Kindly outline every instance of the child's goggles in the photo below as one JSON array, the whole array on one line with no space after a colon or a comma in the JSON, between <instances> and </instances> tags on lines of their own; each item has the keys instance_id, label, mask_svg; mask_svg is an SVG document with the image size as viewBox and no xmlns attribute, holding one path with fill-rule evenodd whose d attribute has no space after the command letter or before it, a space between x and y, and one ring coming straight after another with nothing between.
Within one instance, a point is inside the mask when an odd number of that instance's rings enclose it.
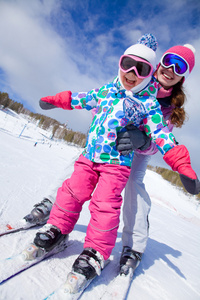
<instances>
[{"instance_id":1,"label":"child's goggles","mask_svg":"<svg viewBox=\"0 0 200 300\"><path fill-rule=\"evenodd\" d=\"M174 54L170 53L166 53L161 59L161 65L166 68L174 67L173 68L173 70L175 74L179 76L183 76L186 75L187 72L189 72L189 66L186 60L184 60L181 56Z\"/></svg>"},{"instance_id":2,"label":"child's goggles","mask_svg":"<svg viewBox=\"0 0 200 300\"><path fill-rule=\"evenodd\" d=\"M147 61L143 59L136 56L130 55L122 55L119 62L119 67L123 72L127 73L133 70L134 70L138 78L144 78L148 77L152 74L153 70L153 66Z\"/></svg>"}]
</instances>

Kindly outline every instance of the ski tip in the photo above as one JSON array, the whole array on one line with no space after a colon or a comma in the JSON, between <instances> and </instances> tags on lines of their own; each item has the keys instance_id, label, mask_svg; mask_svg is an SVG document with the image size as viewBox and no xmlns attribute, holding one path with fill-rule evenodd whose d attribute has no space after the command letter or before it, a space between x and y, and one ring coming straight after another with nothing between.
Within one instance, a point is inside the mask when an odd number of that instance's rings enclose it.
<instances>
[{"instance_id":1,"label":"ski tip","mask_svg":"<svg viewBox=\"0 0 200 300\"><path fill-rule=\"evenodd\" d=\"M15 228L10 225L11 224L6 224L6 226L7 230L11 230Z\"/></svg>"}]
</instances>

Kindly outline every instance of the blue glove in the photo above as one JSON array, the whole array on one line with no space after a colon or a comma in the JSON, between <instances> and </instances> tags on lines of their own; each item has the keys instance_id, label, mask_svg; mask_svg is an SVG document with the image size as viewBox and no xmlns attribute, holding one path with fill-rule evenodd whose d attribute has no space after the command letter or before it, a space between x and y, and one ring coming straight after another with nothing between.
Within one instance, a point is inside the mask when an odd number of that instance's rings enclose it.
<instances>
[{"instance_id":1,"label":"blue glove","mask_svg":"<svg viewBox=\"0 0 200 300\"><path fill-rule=\"evenodd\" d=\"M133 151L137 149L139 149L143 151L149 148L151 141L149 137L144 133L146 132L141 131L136 127L133 125L129 125L125 127L126 129L126 131L118 133L117 136L117 145L116 147L119 152L123 155L125 156L129 154Z\"/></svg>"}]
</instances>

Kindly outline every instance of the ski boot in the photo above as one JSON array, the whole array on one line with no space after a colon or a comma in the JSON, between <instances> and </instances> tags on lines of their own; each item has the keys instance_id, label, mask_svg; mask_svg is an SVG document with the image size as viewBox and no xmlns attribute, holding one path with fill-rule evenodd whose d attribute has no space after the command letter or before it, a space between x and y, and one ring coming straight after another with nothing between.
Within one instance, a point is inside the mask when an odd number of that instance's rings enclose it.
<instances>
[{"instance_id":1,"label":"ski boot","mask_svg":"<svg viewBox=\"0 0 200 300\"><path fill-rule=\"evenodd\" d=\"M35 224L40 225L41 225L45 224L49 217L49 215L53 205L51 201L49 199L45 198L39 203L34 205L34 209L32 210L30 214L27 215L23 218L27 221L26 222Z\"/></svg>"},{"instance_id":2,"label":"ski boot","mask_svg":"<svg viewBox=\"0 0 200 300\"><path fill-rule=\"evenodd\" d=\"M62 234L60 230L60 229L53 225L49 224L45 224L36 234L33 244L32 242L27 248L22 251L22 256L24 260L29 261L46 257L64 250L67 246L68 238L69 234Z\"/></svg>"},{"instance_id":3,"label":"ski boot","mask_svg":"<svg viewBox=\"0 0 200 300\"><path fill-rule=\"evenodd\" d=\"M128 275L130 268L133 273L135 270L138 266L142 258L142 253L132 250L130 247L127 246L123 247L123 249L120 260L120 275Z\"/></svg>"},{"instance_id":4,"label":"ski boot","mask_svg":"<svg viewBox=\"0 0 200 300\"><path fill-rule=\"evenodd\" d=\"M42 259L49 256L64 250L67 246L68 238L68 234L62 234L60 230L60 229L55 226L50 224L46 224L37 232L33 243L30 244L27 248L22 251L22 254L23 260L28 261Z\"/></svg>"},{"instance_id":5,"label":"ski boot","mask_svg":"<svg viewBox=\"0 0 200 300\"><path fill-rule=\"evenodd\" d=\"M59 228L51 224L45 224L36 234L34 241L34 244L39 247L45 249L47 252L54 248L54 247L58 245L64 240L65 240L68 235L66 234L62 234Z\"/></svg>"},{"instance_id":6,"label":"ski boot","mask_svg":"<svg viewBox=\"0 0 200 300\"><path fill-rule=\"evenodd\" d=\"M102 255L98 252L92 248L85 248L75 261L72 267L72 271L68 274L67 280L65 284L65 291L69 293L77 293L84 289L96 276L101 274L101 270L103 269L104 265L104 259Z\"/></svg>"}]
</instances>

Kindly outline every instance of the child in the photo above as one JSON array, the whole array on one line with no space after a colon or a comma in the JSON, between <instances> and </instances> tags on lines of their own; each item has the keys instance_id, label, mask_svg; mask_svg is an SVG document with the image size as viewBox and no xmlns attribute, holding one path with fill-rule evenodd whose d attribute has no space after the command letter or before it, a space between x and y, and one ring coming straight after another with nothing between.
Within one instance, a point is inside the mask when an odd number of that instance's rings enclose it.
<instances>
[{"instance_id":1,"label":"child","mask_svg":"<svg viewBox=\"0 0 200 300\"><path fill-rule=\"evenodd\" d=\"M115 244L119 222L119 218L122 201L121 193L125 186L129 176L133 153L126 156L120 155L116 148L116 136L127 124L132 123L138 127L143 122L146 132L156 144L163 155L166 162L174 169L188 177L194 179L198 178L191 167L188 151L184 146L177 146L173 135L168 129L163 119L159 104L156 99L157 85L155 78L151 79L156 60L155 54L156 42L153 36L147 34L148 46L144 45L141 38L140 44L136 44L128 48L120 59L119 68L119 76L112 82L99 89L94 89L87 93L71 93L70 91L62 92L52 97L41 98L41 107L48 108L55 106L70 110L84 108L90 110L96 107L97 111L91 125L86 146L82 154L76 162L72 176L63 183L62 187L58 189L56 201L52 209L48 223L36 235L34 241L36 245L49 251L71 232L78 219L84 202L91 199L90 204L91 219L87 229L84 247L85 249L75 261L72 268L75 273L84 275L85 280L89 280L98 274L99 275Z\"/></svg>"}]
</instances>

